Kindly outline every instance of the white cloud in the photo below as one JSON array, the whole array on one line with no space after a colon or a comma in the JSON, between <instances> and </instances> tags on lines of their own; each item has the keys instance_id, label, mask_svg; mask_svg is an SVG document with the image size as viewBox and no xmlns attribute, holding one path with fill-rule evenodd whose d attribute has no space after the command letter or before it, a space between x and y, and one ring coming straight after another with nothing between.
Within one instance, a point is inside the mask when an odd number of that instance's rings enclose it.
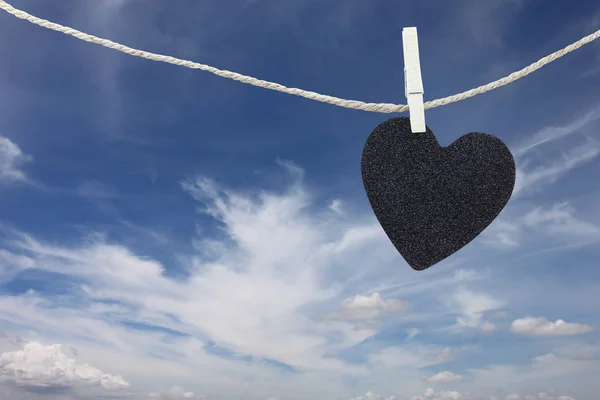
<instances>
[{"instance_id":1,"label":"white cloud","mask_svg":"<svg viewBox=\"0 0 600 400\"><path fill-rule=\"evenodd\" d=\"M513 150L517 165L517 172L515 186L512 197L512 204L523 196L537 193L546 186L555 183L562 177L576 168L597 159L600 155L600 142L595 137L597 130L593 124L600 118L600 105L597 105L587 113L561 127L547 127L538 132ZM490 246L512 250L519 247L538 245L551 249L566 246L583 246L600 241L600 228L594 222L580 219L575 210L567 201L551 205L547 205L524 209L524 208L509 209L496 219L482 235L482 241Z\"/></svg>"},{"instance_id":2,"label":"white cloud","mask_svg":"<svg viewBox=\"0 0 600 400\"><path fill-rule=\"evenodd\" d=\"M82 302L75 307L69 301L54 303L54 298L46 299L34 293L27 296L0 296L0 313L5 321L72 338L78 342L71 344L81 348L81 338L93 342L102 343L107 354L119 352L144 365L147 374L148 349L170 360L175 358L182 368L163 367L158 369L202 371L200 381L186 380L179 381L184 387L196 390L200 382L214 386L225 380L229 391L242 390L243 386L233 384L232 371L250 373L259 382L269 382L276 370L261 360L272 360L302 371L332 388L342 388L342 376L367 375L367 367L348 363L335 355L340 351L360 343L379 331L376 325L358 326L359 319L402 310L402 303L376 294L343 300L344 289L353 289L339 282L355 276L355 271L373 262L399 270L397 276L411 272L409 268L401 270L386 260L397 255L381 233L362 235L360 240L348 240L348 232L367 231L374 225L373 218L357 217L349 221L323 219L320 210L311 210L310 197L301 183L295 181L285 193L244 194L225 190L205 179L185 182L184 188L203 204L201 211L209 213L219 225L222 234L209 238L200 238L201 253L191 255L187 279L173 280L163 274L165 267L159 262L136 254L126 247L109 243L101 236L89 238L69 247L46 243L25 234L18 234L11 242L10 255L27 254L33 261L32 268L62 274ZM163 341L163 336L151 331L139 333L120 325L121 320L179 331L194 338ZM208 340L229 352L256 360L251 366L209 354L206 348ZM315 385L307 385L299 375L293 382L286 378L281 385L291 385L308 397L314 395ZM338 304L354 321L330 320L322 317ZM120 373L130 376L143 373L119 357ZM212 252L204 253L205 239L210 239ZM170 384L163 375L160 383ZM119 307L106 307L107 301ZM358 289L356 293L375 293ZM195 354L189 361L185 354ZM101 365L117 363L116 359Z\"/></svg>"},{"instance_id":3,"label":"white cloud","mask_svg":"<svg viewBox=\"0 0 600 400\"><path fill-rule=\"evenodd\" d=\"M0 249L0 284L8 281L23 270L33 267L35 263L33 259L25 255L20 255L14 254L4 249Z\"/></svg>"},{"instance_id":4,"label":"white cloud","mask_svg":"<svg viewBox=\"0 0 600 400\"><path fill-rule=\"evenodd\" d=\"M550 381L554 387L560 388L562 392L568 391L581 398L593 398L594 393L591 389L600 370L600 365L594 360L574 360L569 358L557 357L553 352L532 358L531 364L505 365L492 365L479 369L472 369L468 371L469 376L473 382L477 382L477 389L479 393L492 392L499 388L510 389L510 393L536 393L536 389L546 387ZM555 393L550 390L543 393Z\"/></svg>"},{"instance_id":5,"label":"white cloud","mask_svg":"<svg viewBox=\"0 0 600 400\"><path fill-rule=\"evenodd\" d=\"M352 398L349 400L395 400L395 396L391 396L385 397L375 393L371 391L368 391L365 395Z\"/></svg>"},{"instance_id":6,"label":"white cloud","mask_svg":"<svg viewBox=\"0 0 600 400\"><path fill-rule=\"evenodd\" d=\"M522 4L522 0L497 0L495 1L481 1L469 3L465 3L462 7L458 7L460 13L457 17L465 26L462 28L469 31L470 36L480 45L499 47L503 45L502 39L502 34L509 24L511 20L518 12L518 10Z\"/></svg>"},{"instance_id":7,"label":"white cloud","mask_svg":"<svg viewBox=\"0 0 600 400\"><path fill-rule=\"evenodd\" d=\"M524 396L516 393L509 394L508 396L504 397L504 400L576 400L569 396L557 396L551 392L545 393L547 392L541 392L536 395L529 394ZM488 400L501 400L501 398L496 396L491 396Z\"/></svg>"},{"instance_id":8,"label":"white cloud","mask_svg":"<svg viewBox=\"0 0 600 400\"><path fill-rule=\"evenodd\" d=\"M580 132L586 126L600 118L600 104L599 104L584 115L572 121L567 125L560 127L547 127L534 134L514 151L515 157L521 157L540 147Z\"/></svg>"},{"instance_id":9,"label":"white cloud","mask_svg":"<svg viewBox=\"0 0 600 400\"><path fill-rule=\"evenodd\" d=\"M57 387L62 388L97 387L109 390L128 388L129 384L121 376L104 373L100 370L87 364L82 364L71 358L64 353L60 344L45 346L36 342L26 343L23 350L1 353L0 358L0 381L22 387L47 388Z\"/></svg>"},{"instance_id":10,"label":"white cloud","mask_svg":"<svg viewBox=\"0 0 600 400\"><path fill-rule=\"evenodd\" d=\"M427 381L432 382L454 382L463 380L464 378L462 375L456 374L450 371L443 371L426 378Z\"/></svg>"},{"instance_id":11,"label":"white cloud","mask_svg":"<svg viewBox=\"0 0 600 400\"><path fill-rule=\"evenodd\" d=\"M452 299L450 311L468 325L486 330L485 313L502 308L503 302L479 291L455 290L454 286L476 281L484 286L483 275L462 269L417 275L409 267L400 268L398 255L370 217L357 215L350 219L322 217L331 213L327 208L314 210L310 195L299 181L282 193L241 193L224 189L206 179L188 181L184 186L201 204L201 212L210 214L219 230L216 236L200 237L200 253L190 255L187 279L171 279L164 274L165 265L99 236L66 246L51 244L21 233L11 238L7 256L26 256L26 267L62 274L77 300L39 296L34 292L20 296L0 295L0 315L5 322L47 338L66 338L98 369L111 371L114 366L132 384L143 385L143 395L160 392L175 383L186 388L184 393L225 393L230 398L267 398L273 393L293 393L296 398L350 398L347 381L360 381L363 388L373 388L382 393L408 396L423 391L420 369L452 360L459 352L457 348L421 344L417 338L384 346L376 341L357 346L380 330L377 319L392 312L397 318L382 319L381 323L398 323L398 333L412 327L429 336L429 323L436 324L448 313L434 300L447 293ZM348 362L341 354L347 350L356 351L367 361L361 364ZM408 295L418 294L415 304L418 313L398 299ZM136 330L123 326L123 322L147 325L158 329ZM282 373L271 360L295 368L298 373ZM329 310L341 311L348 320L325 318ZM231 354L230 360L213 354L215 348ZM157 328L170 329L184 335L171 335ZM532 368L550 361L541 359ZM468 399L460 387L461 398ZM211 253L203 252L210 245Z\"/></svg>"},{"instance_id":12,"label":"white cloud","mask_svg":"<svg viewBox=\"0 0 600 400\"><path fill-rule=\"evenodd\" d=\"M465 289L459 289L453 293L452 297L460 315L457 319L458 327L467 328L477 328L487 332L495 331L495 326L491 323L483 321L483 317L486 312L495 310L504 306L504 303L486 294L478 293Z\"/></svg>"},{"instance_id":13,"label":"white cloud","mask_svg":"<svg viewBox=\"0 0 600 400\"><path fill-rule=\"evenodd\" d=\"M443 391L437 392L433 389L429 388L425 390L424 395L418 396L413 396L410 400L478 400L484 398L479 396L474 397L469 394L456 391ZM547 392L541 392L536 395L529 394L524 396L517 393L512 393L504 397L494 396L488 396L487 399L492 400L576 400L571 397L564 395L558 396L552 390Z\"/></svg>"},{"instance_id":14,"label":"white cloud","mask_svg":"<svg viewBox=\"0 0 600 400\"><path fill-rule=\"evenodd\" d=\"M560 319L555 322L549 321L543 318L526 317L528 318L514 320L511 326L511 331L517 333L541 336L561 336L582 334L590 332L594 330L592 326L583 324L573 323L568 323Z\"/></svg>"},{"instance_id":15,"label":"white cloud","mask_svg":"<svg viewBox=\"0 0 600 400\"><path fill-rule=\"evenodd\" d=\"M596 344L591 344L580 341L569 341L560 346L555 348L553 352L558 356L572 360L587 361L600 360L600 343Z\"/></svg>"},{"instance_id":16,"label":"white cloud","mask_svg":"<svg viewBox=\"0 0 600 400\"><path fill-rule=\"evenodd\" d=\"M25 180L27 175L19 168L20 164L30 159L30 157L24 154L16 144L6 137L0 136L0 181L12 181Z\"/></svg>"},{"instance_id":17,"label":"white cloud","mask_svg":"<svg viewBox=\"0 0 600 400\"><path fill-rule=\"evenodd\" d=\"M443 391L437 392L430 388L427 388L423 396L413 396L410 400L466 400L466 396L465 396L459 392L455 391Z\"/></svg>"},{"instance_id":18,"label":"white cloud","mask_svg":"<svg viewBox=\"0 0 600 400\"><path fill-rule=\"evenodd\" d=\"M569 204L565 203L554 204L550 209L545 209L541 207L535 208L526 214L523 219L523 224L530 228L541 229L550 234L559 235L568 235L586 239L600 239L600 228L588 222L577 219L574 215L575 211Z\"/></svg>"},{"instance_id":19,"label":"white cloud","mask_svg":"<svg viewBox=\"0 0 600 400\"><path fill-rule=\"evenodd\" d=\"M574 398L570 396L564 395L559 396L554 393L550 391L548 392L541 392L536 395L528 395L524 397L524 400L575 400Z\"/></svg>"},{"instance_id":20,"label":"white cloud","mask_svg":"<svg viewBox=\"0 0 600 400\"><path fill-rule=\"evenodd\" d=\"M553 183L570 171L597 158L600 154L600 143L588 136L587 143L581 145L561 144L559 156L554 155L550 156L545 152L539 152L546 146L556 141L563 140L572 135L585 133L585 129L600 117L600 106L597 106L581 117L562 127L548 127L533 135L528 141L517 147L514 151L517 164L517 173L513 198L538 190L544 185Z\"/></svg>"},{"instance_id":21,"label":"white cloud","mask_svg":"<svg viewBox=\"0 0 600 400\"><path fill-rule=\"evenodd\" d=\"M98 181L91 180L87 181L84 181L79 184L76 189L76 193L81 196L91 199L108 200L115 199L119 197L119 193L116 189L111 186Z\"/></svg>"},{"instance_id":22,"label":"white cloud","mask_svg":"<svg viewBox=\"0 0 600 400\"><path fill-rule=\"evenodd\" d=\"M329 208L335 213L341 216L344 216L345 214L343 207L343 203L341 200L337 199L331 202Z\"/></svg>"},{"instance_id":23,"label":"white cloud","mask_svg":"<svg viewBox=\"0 0 600 400\"><path fill-rule=\"evenodd\" d=\"M345 299L342 303L339 309L327 316L332 319L365 320L378 318L387 313L399 313L405 311L407 306L406 302L400 300L392 299L387 300L382 298L380 294L376 292L369 296L357 295L353 298Z\"/></svg>"},{"instance_id":24,"label":"white cloud","mask_svg":"<svg viewBox=\"0 0 600 400\"><path fill-rule=\"evenodd\" d=\"M403 346L392 346L381 349L380 351L369 355L369 362L374 365L390 370L413 369L436 365L450 360L454 358L459 350L449 347L444 347L431 345L413 344L408 344Z\"/></svg>"},{"instance_id":25,"label":"white cloud","mask_svg":"<svg viewBox=\"0 0 600 400\"><path fill-rule=\"evenodd\" d=\"M565 201L551 206L540 206L529 209L519 215L514 215L509 219L505 216L493 222L488 229L482 233L482 241L487 245L498 248L513 249L527 245L532 248L538 248L537 245L550 249L554 249L564 247L585 246L600 240L600 227L592 222L584 220L580 217L574 207Z\"/></svg>"},{"instance_id":26,"label":"white cloud","mask_svg":"<svg viewBox=\"0 0 600 400\"><path fill-rule=\"evenodd\" d=\"M187 391L182 388L178 386L174 386L170 388L170 390L165 393L150 393L149 398L155 400L186 400L190 399L197 400L203 399L206 397L197 395L193 392Z\"/></svg>"},{"instance_id":27,"label":"white cloud","mask_svg":"<svg viewBox=\"0 0 600 400\"><path fill-rule=\"evenodd\" d=\"M490 322L486 321L482 323L479 326L482 331L486 333L490 333L495 331L497 330L497 326Z\"/></svg>"},{"instance_id":28,"label":"white cloud","mask_svg":"<svg viewBox=\"0 0 600 400\"><path fill-rule=\"evenodd\" d=\"M551 184L555 182L569 171L583 164L588 163L597 158L600 154L600 148L594 142L590 141L589 143L582 146L570 149L564 153L560 159L552 161L551 163L531 169L527 169L524 165L517 168L515 185L513 193L513 197L515 198L527 192L534 191L544 184Z\"/></svg>"},{"instance_id":29,"label":"white cloud","mask_svg":"<svg viewBox=\"0 0 600 400\"><path fill-rule=\"evenodd\" d=\"M406 336L405 340L408 341L412 339L417 336L420 332L420 330L416 328L411 328L407 330L407 338Z\"/></svg>"}]
</instances>

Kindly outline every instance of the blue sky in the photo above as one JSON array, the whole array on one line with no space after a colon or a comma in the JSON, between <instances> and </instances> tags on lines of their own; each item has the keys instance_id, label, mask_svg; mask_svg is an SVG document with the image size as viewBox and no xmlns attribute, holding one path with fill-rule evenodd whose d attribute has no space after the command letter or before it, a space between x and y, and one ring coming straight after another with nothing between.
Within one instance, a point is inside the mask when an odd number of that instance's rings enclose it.
<instances>
[{"instance_id":1,"label":"blue sky","mask_svg":"<svg viewBox=\"0 0 600 400\"><path fill-rule=\"evenodd\" d=\"M393 116L344 109L229 81L210 74L135 58L38 27L0 12L0 393L12 399L200 399L461 400L592 400L598 397L600 365L600 184L600 43L593 43L506 87L454 104L426 111L426 122L444 146L472 130L494 134L508 144L517 162L517 183L511 201L493 224L467 247L427 271L414 272L395 251L374 218L362 186L359 162L364 141L376 125ZM196 61L294 87L370 102L404 103L402 27L417 26L426 101L446 96L493 81L600 29L600 6L594 1L493 0L415 1L135 0L12 0L14 6L46 19L134 47Z\"/></svg>"}]
</instances>

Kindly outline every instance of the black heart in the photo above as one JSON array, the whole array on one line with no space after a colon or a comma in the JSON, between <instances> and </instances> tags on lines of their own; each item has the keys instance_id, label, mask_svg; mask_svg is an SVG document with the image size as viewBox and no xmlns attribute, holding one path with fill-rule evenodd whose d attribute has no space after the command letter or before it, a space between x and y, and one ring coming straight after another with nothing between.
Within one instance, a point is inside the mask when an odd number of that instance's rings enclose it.
<instances>
[{"instance_id":1,"label":"black heart","mask_svg":"<svg viewBox=\"0 0 600 400\"><path fill-rule=\"evenodd\" d=\"M369 201L378 220L392 243L411 267L416 270L424 270L453 254L465 246L481 233L499 214L510 198L514 187L516 174L514 158L506 145L497 137L483 133L467 133L447 147L442 147L428 127L425 133L412 133L409 118L395 118L383 122L371 133L363 149L361 166L363 182Z\"/></svg>"}]
</instances>

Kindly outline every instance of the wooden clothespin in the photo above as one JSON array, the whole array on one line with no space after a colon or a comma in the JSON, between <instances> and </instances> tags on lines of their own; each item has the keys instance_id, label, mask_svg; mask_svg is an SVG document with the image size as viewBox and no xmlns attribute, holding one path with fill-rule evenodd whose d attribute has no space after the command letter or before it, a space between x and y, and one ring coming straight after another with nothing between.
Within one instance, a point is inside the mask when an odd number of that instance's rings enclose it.
<instances>
[{"instance_id":1,"label":"wooden clothespin","mask_svg":"<svg viewBox=\"0 0 600 400\"><path fill-rule=\"evenodd\" d=\"M424 114L423 93L424 93L420 64L417 31L416 27L403 28L402 36L403 40L404 67L405 83L405 95L407 99L412 133L421 133L426 132L426 128Z\"/></svg>"}]
</instances>

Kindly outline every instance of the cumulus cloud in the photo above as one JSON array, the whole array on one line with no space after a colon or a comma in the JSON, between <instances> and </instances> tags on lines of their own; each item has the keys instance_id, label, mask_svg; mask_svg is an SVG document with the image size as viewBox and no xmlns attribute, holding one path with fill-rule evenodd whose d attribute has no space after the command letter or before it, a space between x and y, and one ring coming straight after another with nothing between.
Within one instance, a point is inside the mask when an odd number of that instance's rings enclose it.
<instances>
[{"instance_id":1,"label":"cumulus cloud","mask_svg":"<svg viewBox=\"0 0 600 400\"><path fill-rule=\"evenodd\" d=\"M23 350L1 353L0 358L0 381L26 388L67 388L98 387L104 389L111 390L127 388L130 384L119 375L108 374L88 364L82 364L65 354L61 345L57 344L45 346L37 342L30 342L25 344Z\"/></svg>"},{"instance_id":2,"label":"cumulus cloud","mask_svg":"<svg viewBox=\"0 0 600 400\"><path fill-rule=\"evenodd\" d=\"M165 393L150 393L149 398L153 400L189 400L187 399L200 400L205 399L204 396L197 395L193 392L184 390L182 387L177 386L173 386L170 390Z\"/></svg>"},{"instance_id":3,"label":"cumulus cloud","mask_svg":"<svg viewBox=\"0 0 600 400\"><path fill-rule=\"evenodd\" d=\"M413 396L410 400L465 400L465 396L459 392L455 391L442 391L436 392L433 388L429 388L425 390L424 395L417 396Z\"/></svg>"},{"instance_id":4,"label":"cumulus cloud","mask_svg":"<svg viewBox=\"0 0 600 400\"><path fill-rule=\"evenodd\" d=\"M0 181L10 181L25 180L27 175L19 168L22 163L30 159L30 157L24 154L16 144L6 137L0 136Z\"/></svg>"},{"instance_id":5,"label":"cumulus cloud","mask_svg":"<svg viewBox=\"0 0 600 400\"><path fill-rule=\"evenodd\" d=\"M573 397L565 395L557 396L554 392L550 391L548 392L541 392L536 395L527 395L522 398L525 400L575 400Z\"/></svg>"},{"instance_id":6,"label":"cumulus cloud","mask_svg":"<svg viewBox=\"0 0 600 400\"><path fill-rule=\"evenodd\" d=\"M425 391L424 395L418 396L413 396L410 400L478 400L484 397L474 396L468 394L455 391L443 391L437 392L433 389L430 388ZM571 397L564 395L558 396L552 390L547 392L541 392L535 395L528 394L524 396L517 393L512 393L503 397L495 396L488 396L487 399L492 400L576 400Z\"/></svg>"},{"instance_id":7,"label":"cumulus cloud","mask_svg":"<svg viewBox=\"0 0 600 400\"><path fill-rule=\"evenodd\" d=\"M531 317L527 317L525 318L514 320L511 326L511 331L515 333L542 336L563 336L583 334L594 330L593 326L582 324L566 322L560 319L555 322L552 322L542 317L537 318Z\"/></svg>"},{"instance_id":8,"label":"cumulus cloud","mask_svg":"<svg viewBox=\"0 0 600 400\"><path fill-rule=\"evenodd\" d=\"M454 382L463 380L464 378L462 375L456 374L450 371L443 371L436 374L430 376L426 378L427 381L432 382Z\"/></svg>"},{"instance_id":9,"label":"cumulus cloud","mask_svg":"<svg viewBox=\"0 0 600 400\"><path fill-rule=\"evenodd\" d=\"M374 319L378 318L384 314L391 313L399 313L405 311L407 306L406 302L395 299L384 299L379 293L375 292L369 296L357 295L352 298L346 299L343 301L339 309L327 316L332 319L339 319L362 320Z\"/></svg>"},{"instance_id":10,"label":"cumulus cloud","mask_svg":"<svg viewBox=\"0 0 600 400\"><path fill-rule=\"evenodd\" d=\"M371 391L368 391L365 395L352 398L349 400L395 400L395 396L390 396L386 397L375 393Z\"/></svg>"}]
</instances>

